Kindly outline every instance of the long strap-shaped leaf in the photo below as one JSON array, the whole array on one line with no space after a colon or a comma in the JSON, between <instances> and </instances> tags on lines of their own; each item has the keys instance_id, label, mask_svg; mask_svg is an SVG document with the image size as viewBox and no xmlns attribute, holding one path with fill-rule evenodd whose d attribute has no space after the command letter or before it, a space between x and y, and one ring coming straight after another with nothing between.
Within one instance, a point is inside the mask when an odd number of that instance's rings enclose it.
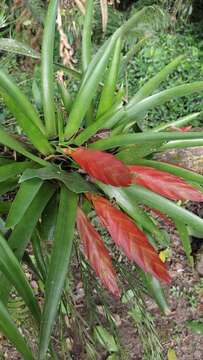
<instances>
[{"instance_id":1,"label":"long strap-shaped leaf","mask_svg":"<svg viewBox=\"0 0 203 360\"><path fill-rule=\"evenodd\" d=\"M95 92L102 77L110 57L114 48L116 42L119 37L124 35L139 22L143 15L150 10L145 8L138 12L114 33L111 38L107 40L105 44L100 48L95 56L90 63L85 74L79 91L75 101L73 105L72 110L70 114L68 123L65 130L65 135L69 137L73 136L77 132L84 117L95 94Z\"/></svg>"},{"instance_id":2,"label":"long strap-shaped leaf","mask_svg":"<svg viewBox=\"0 0 203 360\"><path fill-rule=\"evenodd\" d=\"M113 104L115 96L116 84L118 76L120 60L121 56L122 40L123 39L119 38L116 43L114 52L112 60L108 71L107 72L105 80L103 89L102 91L97 114L97 118L106 112Z\"/></svg>"},{"instance_id":3,"label":"long strap-shaped leaf","mask_svg":"<svg viewBox=\"0 0 203 360\"><path fill-rule=\"evenodd\" d=\"M36 125L38 129L40 129L43 134L44 134L44 127L35 109L28 99L27 98L22 92L19 88L14 82L4 71L0 70L0 89L2 88L6 93L13 101L16 106L21 108L21 112L34 124Z\"/></svg>"},{"instance_id":4,"label":"long strap-shaped leaf","mask_svg":"<svg viewBox=\"0 0 203 360\"><path fill-rule=\"evenodd\" d=\"M21 354L24 360L34 360L34 357L31 352L26 342L16 326L13 321L7 309L4 304L0 301L0 331L13 343L16 348Z\"/></svg>"},{"instance_id":5,"label":"long strap-shaped leaf","mask_svg":"<svg viewBox=\"0 0 203 360\"><path fill-rule=\"evenodd\" d=\"M152 94L158 87L177 66L181 63L183 59L183 58L182 54L168 64L159 72L142 86L129 102L129 106L137 103L146 97Z\"/></svg>"},{"instance_id":6,"label":"long strap-shaped leaf","mask_svg":"<svg viewBox=\"0 0 203 360\"><path fill-rule=\"evenodd\" d=\"M183 222L185 224L189 225L197 231L203 234L203 220L194 214L178 206L173 202L167 199L166 199L159 195L154 193L149 190L137 185L133 185L128 188L124 189L119 189L114 187L101 185L102 187L109 196L119 201L120 194L124 193L128 195L131 199L135 198L138 202L161 211L162 213L166 214L171 218L177 221Z\"/></svg>"},{"instance_id":7,"label":"long strap-shaped leaf","mask_svg":"<svg viewBox=\"0 0 203 360\"><path fill-rule=\"evenodd\" d=\"M32 168L34 164L28 161L23 161L25 162L13 162L10 164L0 166L0 182L2 182L7 180L10 178L20 174L27 168Z\"/></svg>"},{"instance_id":8,"label":"long strap-shaped leaf","mask_svg":"<svg viewBox=\"0 0 203 360\"><path fill-rule=\"evenodd\" d=\"M110 149L119 146L124 146L134 144L144 143L147 141L164 140L164 141L180 139L180 140L193 139L202 139L203 137L203 132L186 132L186 133L176 131L178 132L161 132L157 133L153 132L140 133L119 135L100 140L97 141L91 144L90 147L91 148L102 150Z\"/></svg>"},{"instance_id":9,"label":"long strap-shaped leaf","mask_svg":"<svg viewBox=\"0 0 203 360\"><path fill-rule=\"evenodd\" d=\"M111 124L116 124L116 120L120 117L120 125L123 125L127 129L129 128L145 115L147 111L155 107L163 104L172 99L200 92L203 90L203 81L198 81L191 83L187 84L179 85L157 93L146 98L138 102L128 104L125 108L120 110L118 114L116 112L112 117L112 118L107 120L107 122L102 124L102 128L111 127ZM99 118L98 122L97 131L100 127Z\"/></svg>"},{"instance_id":10,"label":"long strap-shaped leaf","mask_svg":"<svg viewBox=\"0 0 203 360\"><path fill-rule=\"evenodd\" d=\"M41 60L42 80L42 87L43 105L46 129L49 136L52 136L56 134L55 106L54 101L54 91L53 68L53 55L54 47L55 27L57 8L58 0L51 0L49 3L48 9L45 21L45 26L43 35L42 52Z\"/></svg>"},{"instance_id":11,"label":"long strap-shaped leaf","mask_svg":"<svg viewBox=\"0 0 203 360\"><path fill-rule=\"evenodd\" d=\"M38 151L45 155L49 154L49 153L53 152L52 146L49 143L47 139L40 129L32 122L32 119L27 116L22 110L23 110L20 106L20 105L15 104L15 103L10 95L4 91L3 90L2 92L0 87L0 92L3 98L6 105L13 115L23 131L27 136L28 138Z\"/></svg>"},{"instance_id":12,"label":"long strap-shaped leaf","mask_svg":"<svg viewBox=\"0 0 203 360\"><path fill-rule=\"evenodd\" d=\"M37 194L29 207L25 213L22 219L15 227L9 238L9 246L14 252L16 256L20 261L24 253L26 247L28 243L31 238L33 231L38 221L41 214L47 203L53 194L55 189L52 185L48 183L44 183ZM4 277L0 279L1 289L0 298L6 303L9 294L10 286Z\"/></svg>"},{"instance_id":13,"label":"long strap-shaped leaf","mask_svg":"<svg viewBox=\"0 0 203 360\"><path fill-rule=\"evenodd\" d=\"M23 299L39 325L40 319L40 309L35 298L34 294L20 265L17 259L13 253L6 240L0 234L0 269L6 277L11 284L15 287L19 294Z\"/></svg>"},{"instance_id":14,"label":"long strap-shaped leaf","mask_svg":"<svg viewBox=\"0 0 203 360\"><path fill-rule=\"evenodd\" d=\"M84 18L84 23L82 41L82 60L83 72L87 69L89 62L90 64L91 58L92 53L91 55L92 46L91 44L92 28L93 14L94 0L88 0L86 3L86 10Z\"/></svg>"},{"instance_id":15,"label":"long strap-shaped leaf","mask_svg":"<svg viewBox=\"0 0 203 360\"><path fill-rule=\"evenodd\" d=\"M54 242L46 284L45 297L45 302L42 317L40 334L39 355L39 360L45 359L46 353L48 348L50 337L57 311L69 264L72 247L76 217L77 203L77 195L71 192L64 186L62 186L61 191L59 208Z\"/></svg>"},{"instance_id":16,"label":"long strap-shaped leaf","mask_svg":"<svg viewBox=\"0 0 203 360\"><path fill-rule=\"evenodd\" d=\"M42 185L42 180L40 179L30 179L30 180L23 182L20 186L20 188L12 204L7 218L6 224L7 228L15 226L21 219L39 190Z\"/></svg>"},{"instance_id":17,"label":"long strap-shaped leaf","mask_svg":"<svg viewBox=\"0 0 203 360\"><path fill-rule=\"evenodd\" d=\"M41 164L42 166L46 166L47 164L48 163L44 160L36 156L30 152L23 146L21 142L20 142L10 135L4 130L0 126L0 144L1 144L8 147L13 150L16 151L21 154L37 163Z\"/></svg>"},{"instance_id":18,"label":"long strap-shaped leaf","mask_svg":"<svg viewBox=\"0 0 203 360\"><path fill-rule=\"evenodd\" d=\"M131 127L135 122L136 124L136 117L138 117L144 114L150 109L163 104L172 99L177 98L184 96L186 96L197 92L201 92L203 89L203 81L199 81L191 83L180 85L173 87L157 93L146 98L137 103L138 102L133 102L126 107L126 112L129 119L128 121L124 120L124 122L127 126L127 122Z\"/></svg>"}]
</instances>

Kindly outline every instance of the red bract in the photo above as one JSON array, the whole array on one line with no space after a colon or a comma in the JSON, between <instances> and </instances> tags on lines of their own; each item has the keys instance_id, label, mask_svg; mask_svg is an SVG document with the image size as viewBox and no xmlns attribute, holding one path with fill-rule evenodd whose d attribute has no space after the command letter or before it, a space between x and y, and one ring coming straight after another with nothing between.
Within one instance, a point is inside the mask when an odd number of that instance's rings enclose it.
<instances>
[{"instance_id":1,"label":"red bract","mask_svg":"<svg viewBox=\"0 0 203 360\"><path fill-rule=\"evenodd\" d=\"M190 200L199 202L203 201L203 193L202 193L196 189L191 185L187 183L181 178L169 173L162 171L146 166L137 165L133 165L128 167L133 175L134 175L132 179L132 183L137 184L149 189L154 192L155 192L172 200Z\"/></svg>"},{"instance_id":2,"label":"red bract","mask_svg":"<svg viewBox=\"0 0 203 360\"><path fill-rule=\"evenodd\" d=\"M77 215L77 229L80 237L83 243L85 253L92 267L93 268L103 284L115 297L120 297L120 292L117 284L115 271L113 270L111 259L107 250L100 236L89 221L83 212L80 208L78 208Z\"/></svg>"},{"instance_id":3,"label":"red bract","mask_svg":"<svg viewBox=\"0 0 203 360\"><path fill-rule=\"evenodd\" d=\"M89 199L91 199L95 208L96 212L100 219L102 223L107 229L112 238L117 245L122 248L127 257L131 260L136 262L144 271L150 273L158 279L165 283L169 283L171 279L168 273L165 265L160 259L154 248L152 246L145 235L134 223L128 216L121 211L113 207L109 201L102 197L94 195L88 195Z\"/></svg>"},{"instance_id":4,"label":"red bract","mask_svg":"<svg viewBox=\"0 0 203 360\"><path fill-rule=\"evenodd\" d=\"M184 132L188 132L190 129L191 131L192 125L187 125L189 126L179 128L177 127L171 127L170 129L174 131Z\"/></svg>"},{"instance_id":5,"label":"red bract","mask_svg":"<svg viewBox=\"0 0 203 360\"><path fill-rule=\"evenodd\" d=\"M90 175L96 179L106 184L119 187L126 187L130 185L131 181L131 175L129 169L121 161L117 159L112 155L108 153L90 149L78 148L75 150L65 149L64 153L72 157L81 167L84 170Z\"/></svg>"}]
</instances>

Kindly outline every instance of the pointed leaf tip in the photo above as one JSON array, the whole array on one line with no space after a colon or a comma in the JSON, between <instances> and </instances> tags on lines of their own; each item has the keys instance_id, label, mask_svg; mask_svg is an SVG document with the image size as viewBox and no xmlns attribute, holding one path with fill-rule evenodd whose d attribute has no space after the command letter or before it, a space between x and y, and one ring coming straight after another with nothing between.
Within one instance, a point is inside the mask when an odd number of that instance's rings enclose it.
<instances>
[{"instance_id":1,"label":"pointed leaf tip","mask_svg":"<svg viewBox=\"0 0 203 360\"><path fill-rule=\"evenodd\" d=\"M203 194L198 190L188 183L183 179L177 176L151 167L139 165L133 165L128 167L132 174L134 175L132 179L132 183L142 186L154 192L159 194L172 200L190 200L199 202L203 202Z\"/></svg>"},{"instance_id":2,"label":"pointed leaf tip","mask_svg":"<svg viewBox=\"0 0 203 360\"><path fill-rule=\"evenodd\" d=\"M78 207L77 216L77 228L79 235L84 247L84 251L92 267L95 271L97 275L100 279L102 283L116 298L120 297L120 291L118 287L116 278L116 274L113 268L110 256L100 236L89 221L83 211Z\"/></svg>"},{"instance_id":3,"label":"pointed leaf tip","mask_svg":"<svg viewBox=\"0 0 203 360\"><path fill-rule=\"evenodd\" d=\"M72 157L81 167L85 171L94 178L106 184L118 187L128 187L131 183L131 175L129 170L127 166L119 160L117 159L111 154L104 152L90 149L78 148L75 150L65 149L64 153Z\"/></svg>"},{"instance_id":4,"label":"pointed leaf tip","mask_svg":"<svg viewBox=\"0 0 203 360\"><path fill-rule=\"evenodd\" d=\"M165 265L161 260L155 250L149 242L146 236L135 224L126 214L112 206L110 202L104 198L100 196L94 195L93 196L89 195L92 201L95 208L96 212L100 219L102 223L107 229L112 238L116 245L123 249L124 252L129 259L136 262L138 266L142 268L146 272L150 273L154 276L161 281L165 283L170 283L171 279Z\"/></svg>"}]
</instances>

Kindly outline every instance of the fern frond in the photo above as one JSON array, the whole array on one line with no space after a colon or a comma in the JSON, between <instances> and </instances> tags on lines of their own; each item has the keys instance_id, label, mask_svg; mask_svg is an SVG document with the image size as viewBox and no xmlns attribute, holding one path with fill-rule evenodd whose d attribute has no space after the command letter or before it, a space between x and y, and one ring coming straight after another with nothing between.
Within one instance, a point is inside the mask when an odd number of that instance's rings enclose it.
<instances>
[{"instance_id":1,"label":"fern frond","mask_svg":"<svg viewBox=\"0 0 203 360\"><path fill-rule=\"evenodd\" d=\"M7 24L7 18L4 12L0 12L0 29L5 27Z\"/></svg>"}]
</instances>

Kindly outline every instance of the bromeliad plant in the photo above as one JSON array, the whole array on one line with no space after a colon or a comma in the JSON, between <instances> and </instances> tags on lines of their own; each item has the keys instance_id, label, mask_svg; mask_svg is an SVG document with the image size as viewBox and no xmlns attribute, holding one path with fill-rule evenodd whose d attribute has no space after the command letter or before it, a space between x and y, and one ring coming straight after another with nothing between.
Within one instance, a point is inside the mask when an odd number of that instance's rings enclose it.
<instances>
[{"instance_id":1,"label":"bromeliad plant","mask_svg":"<svg viewBox=\"0 0 203 360\"><path fill-rule=\"evenodd\" d=\"M120 298L122 289L121 279L118 281L111 257L103 240L88 218L87 203L94 209L102 224L107 230L116 246L121 249L128 259L137 264L140 269L138 273L150 294L155 299L162 310L167 314L168 308L162 292L160 282L169 283L171 279L166 266L159 257L157 250L168 245L166 234L158 226L148 213L147 209L152 209L166 219L170 218L176 226L182 240L187 257L191 262L191 250L189 241L188 228L195 228L199 233L203 232L203 220L181 207L180 201L203 201L203 176L177 166L152 160L151 153L169 148L203 145L203 132L169 131L183 126L200 116L200 113L191 114L170 124L148 131L142 131L142 119L149 110L175 98L203 91L203 81L178 86L158 92L159 85L183 60L183 55L174 60L142 87L127 104L123 100L123 90L119 90L116 85L123 58L122 47L129 33L135 30L146 17L153 19L157 18L157 9L153 7L145 8L138 12L112 35L93 56L91 44L91 27L93 15L93 0L88 0L82 40L82 71L66 69L68 73L80 80L80 86L74 100L70 98L68 91L63 83L58 84L61 96L61 103L56 92L53 57L57 0L50 0L45 23L41 59L41 90L43 111L40 115L35 106L23 93L8 74L0 69L0 93L6 105L15 118L16 122L22 133L18 135L9 133L2 127L0 128L1 158L0 174L1 214L0 257L1 283L0 304L0 329L16 347L25 359L34 359L33 354L8 313L7 302L12 285L24 300L36 321L39 332L39 342L38 359L45 359L59 304L63 297L64 284L69 266L74 242L74 232L76 224L85 255L104 287L114 296ZM25 275L21 262L29 243L32 244L34 259L33 267L44 285L44 303L41 307ZM50 234L54 234L50 256L44 259L42 243L50 239ZM33 52L25 47L25 54L33 56Z\"/></svg>"}]
</instances>

